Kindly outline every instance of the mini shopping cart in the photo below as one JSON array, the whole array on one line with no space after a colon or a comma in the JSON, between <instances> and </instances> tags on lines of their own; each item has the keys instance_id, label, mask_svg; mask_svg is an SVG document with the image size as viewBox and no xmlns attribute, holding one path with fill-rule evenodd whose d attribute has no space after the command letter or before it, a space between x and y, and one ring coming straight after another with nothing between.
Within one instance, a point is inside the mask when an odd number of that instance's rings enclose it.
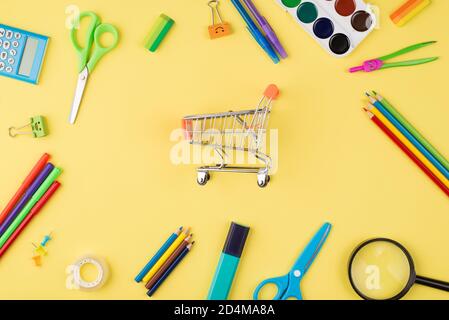
<instances>
[{"instance_id":1,"label":"mini shopping cart","mask_svg":"<svg viewBox=\"0 0 449 320\"><path fill-rule=\"evenodd\" d=\"M270 181L269 170L270 172L272 162L270 156L263 151L266 134L266 129L272 107L272 103L277 97L279 93L277 86L273 85L269 85L265 91L256 109L209 114L188 116L183 119L183 127L186 139L189 143L204 146L214 149L221 159L221 163L214 166L204 166L197 169L197 183L204 186L210 179L210 172L257 173L257 182L260 187L265 187ZM264 166L229 166L225 160L227 154L226 150L242 151L254 156L257 159L263 162Z\"/></svg>"}]
</instances>

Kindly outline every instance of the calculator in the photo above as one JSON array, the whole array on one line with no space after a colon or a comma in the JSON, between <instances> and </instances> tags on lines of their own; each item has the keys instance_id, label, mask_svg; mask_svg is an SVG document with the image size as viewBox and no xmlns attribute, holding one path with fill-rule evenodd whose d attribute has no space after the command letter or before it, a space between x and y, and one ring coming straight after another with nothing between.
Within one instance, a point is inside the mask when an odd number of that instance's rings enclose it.
<instances>
[{"instance_id":1,"label":"calculator","mask_svg":"<svg viewBox=\"0 0 449 320\"><path fill-rule=\"evenodd\" d=\"M46 50L49 39L48 37L0 24L0 75L12 78L34 84L37 84Z\"/></svg>"}]
</instances>

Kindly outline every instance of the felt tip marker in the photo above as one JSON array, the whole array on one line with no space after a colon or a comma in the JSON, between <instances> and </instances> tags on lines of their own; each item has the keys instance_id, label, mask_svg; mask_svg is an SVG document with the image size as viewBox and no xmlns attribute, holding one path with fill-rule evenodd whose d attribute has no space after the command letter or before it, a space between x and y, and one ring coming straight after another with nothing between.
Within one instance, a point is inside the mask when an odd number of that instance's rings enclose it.
<instances>
[{"instance_id":1,"label":"felt tip marker","mask_svg":"<svg viewBox=\"0 0 449 320\"><path fill-rule=\"evenodd\" d=\"M207 297L208 300L226 300L230 291L234 279L246 241L250 228L238 224L233 222L231 225L215 274Z\"/></svg>"}]
</instances>

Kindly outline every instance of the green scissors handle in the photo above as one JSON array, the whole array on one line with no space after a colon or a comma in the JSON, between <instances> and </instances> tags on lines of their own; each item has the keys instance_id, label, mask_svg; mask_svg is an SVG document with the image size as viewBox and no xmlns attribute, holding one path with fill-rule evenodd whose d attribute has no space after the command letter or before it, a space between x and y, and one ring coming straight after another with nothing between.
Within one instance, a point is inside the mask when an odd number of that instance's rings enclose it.
<instances>
[{"instance_id":1,"label":"green scissors handle","mask_svg":"<svg viewBox=\"0 0 449 320\"><path fill-rule=\"evenodd\" d=\"M94 13L90 11L80 13L79 20L80 21L85 18L90 18L91 20L87 30L86 37L87 42L85 46L80 45L77 38L77 31L75 27L72 28L71 33L71 40L79 58L79 72L81 73L86 66L89 72L91 73L101 58L110 51L116 47L119 41L119 34L117 29L113 26L109 24L102 24L100 18ZM114 37L112 44L106 47L102 46L100 41L102 34L110 33ZM93 50L92 49L93 43L95 46Z\"/></svg>"}]
</instances>

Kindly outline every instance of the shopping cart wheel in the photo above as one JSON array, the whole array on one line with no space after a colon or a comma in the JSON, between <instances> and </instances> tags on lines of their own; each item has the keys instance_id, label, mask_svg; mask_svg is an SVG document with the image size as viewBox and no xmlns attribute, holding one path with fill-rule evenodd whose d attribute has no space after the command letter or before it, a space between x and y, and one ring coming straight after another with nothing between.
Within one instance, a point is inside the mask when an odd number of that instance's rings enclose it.
<instances>
[{"instance_id":1,"label":"shopping cart wheel","mask_svg":"<svg viewBox=\"0 0 449 320\"><path fill-rule=\"evenodd\" d=\"M199 173L198 171L197 182L198 184L202 186L206 185L207 183L210 179L210 174L207 172L200 171Z\"/></svg>"},{"instance_id":2,"label":"shopping cart wheel","mask_svg":"<svg viewBox=\"0 0 449 320\"><path fill-rule=\"evenodd\" d=\"M270 181L270 176L266 175L258 175L258 186L262 188L266 187Z\"/></svg>"}]
</instances>

